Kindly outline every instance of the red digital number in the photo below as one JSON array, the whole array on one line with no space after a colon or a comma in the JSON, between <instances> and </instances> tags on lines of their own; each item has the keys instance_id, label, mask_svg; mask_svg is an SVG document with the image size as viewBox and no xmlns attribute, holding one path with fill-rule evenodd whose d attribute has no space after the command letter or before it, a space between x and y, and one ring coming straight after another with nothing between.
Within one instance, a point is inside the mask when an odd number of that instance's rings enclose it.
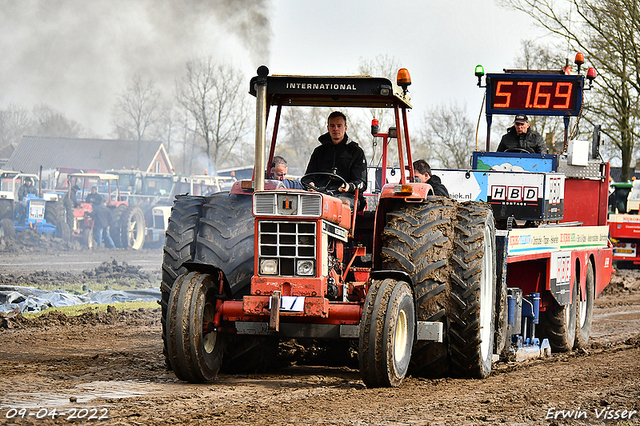
<instances>
[{"instance_id":1,"label":"red digital number","mask_svg":"<svg viewBox=\"0 0 640 426\"><path fill-rule=\"evenodd\" d=\"M500 104L494 102L494 108L509 108L511 100L511 93L509 92L501 92L502 86L509 86L513 85L513 81L499 81L497 84L495 97L502 96L506 97L506 101L505 102Z\"/></svg>"},{"instance_id":2,"label":"red digital number","mask_svg":"<svg viewBox=\"0 0 640 426\"><path fill-rule=\"evenodd\" d=\"M531 96L533 84L533 82L529 81L520 81L516 84L518 85L527 86L527 93L524 108L531 108Z\"/></svg>"},{"instance_id":3,"label":"red digital number","mask_svg":"<svg viewBox=\"0 0 640 426\"><path fill-rule=\"evenodd\" d=\"M555 96L557 98L565 98L565 104L557 104L553 106L553 108L560 109L565 109L569 108L570 104L572 91L573 87L572 83L564 82L558 82L556 87ZM561 89L566 87L566 92L562 94Z\"/></svg>"},{"instance_id":4,"label":"red digital number","mask_svg":"<svg viewBox=\"0 0 640 426\"><path fill-rule=\"evenodd\" d=\"M550 101L551 97L551 93L545 93L540 90L543 87L548 87L554 84L551 82L539 82L536 86L535 95L533 105L534 108L546 109L549 108ZM540 104L540 99L542 99L544 103Z\"/></svg>"}]
</instances>

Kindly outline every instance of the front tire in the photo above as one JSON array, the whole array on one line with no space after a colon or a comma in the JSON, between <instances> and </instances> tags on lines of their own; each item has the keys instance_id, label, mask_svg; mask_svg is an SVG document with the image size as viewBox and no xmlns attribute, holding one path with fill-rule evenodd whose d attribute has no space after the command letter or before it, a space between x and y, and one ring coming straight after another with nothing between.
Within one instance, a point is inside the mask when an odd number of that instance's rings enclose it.
<instances>
[{"instance_id":1,"label":"front tire","mask_svg":"<svg viewBox=\"0 0 640 426\"><path fill-rule=\"evenodd\" d=\"M119 234L121 248L137 250L142 248L144 244L146 228L144 215L142 211L139 207L130 207L122 213L119 224L120 236Z\"/></svg>"},{"instance_id":2,"label":"front tire","mask_svg":"<svg viewBox=\"0 0 640 426\"><path fill-rule=\"evenodd\" d=\"M360 360L360 370L363 381L369 387L396 387L400 385L408 370L415 333L415 310L412 291L406 282L389 279L381 281L374 281L371 286L367 295L364 307L364 312L360 328L359 352Z\"/></svg>"},{"instance_id":3,"label":"front tire","mask_svg":"<svg viewBox=\"0 0 640 426\"><path fill-rule=\"evenodd\" d=\"M166 321L167 325L168 358L172 369L180 380L196 383L200 383L215 380L221 365L225 347L225 335L213 329L213 323L216 312L216 304L219 293L220 283L210 275L194 272L179 276L171 291Z\"/></svg>"}]
</instances>

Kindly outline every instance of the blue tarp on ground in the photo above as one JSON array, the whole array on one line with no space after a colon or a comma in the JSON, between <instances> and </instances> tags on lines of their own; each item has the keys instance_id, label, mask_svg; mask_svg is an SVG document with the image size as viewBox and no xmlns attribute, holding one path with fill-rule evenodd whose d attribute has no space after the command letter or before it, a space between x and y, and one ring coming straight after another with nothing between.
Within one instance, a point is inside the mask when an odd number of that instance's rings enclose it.
<instances>
[{"instance_id":1,"label":"blue tarp on ground","mask_svg":"<svg viewBox=\"0 0 640 426\"><path fill-rule=\"evenodd\" d=\"M0 286L0 312L10 312L17 309L21 312L37 312L52 307L59 307L86 304L100 304L117 303L133 301L158 301L161 297L161 293L159 288L155 288L128 290L108 290L95 292L91 291L81 295L75 295L62 290L48 291L38 289L34 287L4 286Z\"/></svg>"}]
</instances>

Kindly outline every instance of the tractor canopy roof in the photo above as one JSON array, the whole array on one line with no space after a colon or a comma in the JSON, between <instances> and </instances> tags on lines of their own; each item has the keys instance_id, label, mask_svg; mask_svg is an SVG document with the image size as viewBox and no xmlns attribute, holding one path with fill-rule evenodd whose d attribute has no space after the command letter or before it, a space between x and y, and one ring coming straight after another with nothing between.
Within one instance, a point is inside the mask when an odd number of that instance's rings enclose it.
<instances>
[{"instance_id":1,"label":"tractor canopy roof","mask_svg":"<svg viewBox=\"0 0 640 426\"><path fill-rule=\"evenodd\" d=\"M91 179L110 180L118 180L119 178L120 177L116 174L102 173L73 173L68 175L69 178L87 178Z\"/></svg>"},{"instance_id":2,"label":"tractor canopy roof","mask_svg":"<svg viewBox=\"0 0 640 426\"><path fill-rule=\"evenodd\" d=\"M251 79L249 93L256 97L255 84L266 78L268 103L272 105L326 107L353 107L392 108L397 104L411 109L409 94L387 78L364 75L356 76L312 76L290 75L271 75L264 77L256 76Z\"/></svg>"}]
</instances>

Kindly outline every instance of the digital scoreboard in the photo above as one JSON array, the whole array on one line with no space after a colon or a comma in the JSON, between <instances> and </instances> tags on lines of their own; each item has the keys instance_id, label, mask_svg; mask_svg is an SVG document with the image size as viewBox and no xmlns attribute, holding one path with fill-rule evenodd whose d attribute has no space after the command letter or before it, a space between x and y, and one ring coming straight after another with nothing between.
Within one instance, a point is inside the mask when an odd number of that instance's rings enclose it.
<instances>
[{"instance_id":1,"label":"digital scoreboard","mask_svg":"<svg viewBox=\"0 0 640 426\"><path fill-rule=\"evenodd\" d=\"M582 106L582 95L584 84L583 76L575 75L525 74L487 74L487 114L521 114L559 116L577 116Z\"/></svg>"}]
</instances>

